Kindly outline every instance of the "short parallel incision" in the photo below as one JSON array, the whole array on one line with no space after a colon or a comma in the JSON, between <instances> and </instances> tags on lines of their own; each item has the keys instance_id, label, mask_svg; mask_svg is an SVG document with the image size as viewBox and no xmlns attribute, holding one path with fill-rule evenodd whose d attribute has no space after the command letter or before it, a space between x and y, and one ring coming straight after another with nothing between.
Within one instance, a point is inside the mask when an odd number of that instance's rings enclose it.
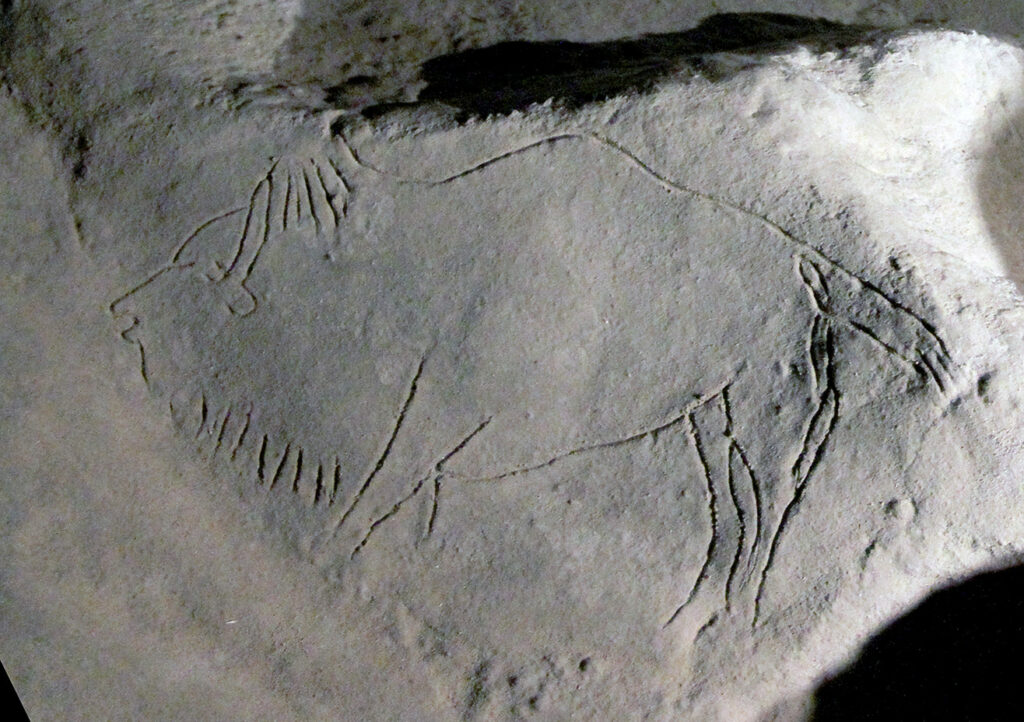
<instances>
[{"instance_id":1,"label":"short parallel incision","mask_svg":"<svg viewBox=\"0 0 1024 722\"><path fill-rule=\"evenodd\" d=\"M254 485L268 489L283 488L305 501L311 506L327 508L333 506L344 487L341 468L337 456L310 463L310 453L300 444L282 436L278 438L268 433L258 431L258 418L251 403L242 403L219 412L212 410L207 399L207 395L204 391L199 396L192 418L181 418L180 409L171 408L181 430L192 434L198 452L217 463L223 463Z\"/></svg>"}]
</instances>

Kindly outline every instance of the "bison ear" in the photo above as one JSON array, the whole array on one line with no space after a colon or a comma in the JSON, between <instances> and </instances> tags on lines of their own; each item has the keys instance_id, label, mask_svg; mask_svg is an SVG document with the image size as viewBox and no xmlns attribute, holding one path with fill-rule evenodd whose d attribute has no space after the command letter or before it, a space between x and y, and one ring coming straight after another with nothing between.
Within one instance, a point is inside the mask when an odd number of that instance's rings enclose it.
<instances>
[{"instance_id":1,"label":"bison ear","mask_svg":"<svg viewBox=\"0 0 1024 722\"><path fill-rule=\"evenodd\" d=\"M257 302L255 296L245 287L244 283L238 283L229 276L214 284L220 298L228 307L232 314L242 317L247 316L256 310Z\"/></svg>"}]
</instances>

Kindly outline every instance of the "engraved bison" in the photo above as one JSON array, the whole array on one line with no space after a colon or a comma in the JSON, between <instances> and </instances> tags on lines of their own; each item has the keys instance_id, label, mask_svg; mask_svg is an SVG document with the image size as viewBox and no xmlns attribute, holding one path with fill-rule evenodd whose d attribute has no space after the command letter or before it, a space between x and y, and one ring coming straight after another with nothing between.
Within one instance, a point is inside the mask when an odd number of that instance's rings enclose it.
<instances>
[{"instance_id":1,"label":"engraved bison","mask_svg":"<svg viewBox=\"0 0 1024 722\"><path fill-rule=\"evenodd\" d=\"M407 502L418 497L433 506L423 533L431 534L441 493L456 483L509 481L593 450L625 445L674 429L688 433L703 477L712 530L704 559L668 623L691 607L706 615L737 598L756 621L767 570L841 415L842 402L836 379L837 344L846 332L859 333L920 377L922 394L947 391L952 361L941 337L922 316L760 215L669 180L622 146L596 135L565 133L502 152L447 177L415 180L391 176L360 162L341 138L333 152L277 159L255 185L248 200L201 224L153 274L110 304L127 340L137 345L142 373L153 392L166 399L179 424L251 470L257 484L286 486L331 517L323 543L344 544L354 558Z\"/></svg>"}]
</instances>

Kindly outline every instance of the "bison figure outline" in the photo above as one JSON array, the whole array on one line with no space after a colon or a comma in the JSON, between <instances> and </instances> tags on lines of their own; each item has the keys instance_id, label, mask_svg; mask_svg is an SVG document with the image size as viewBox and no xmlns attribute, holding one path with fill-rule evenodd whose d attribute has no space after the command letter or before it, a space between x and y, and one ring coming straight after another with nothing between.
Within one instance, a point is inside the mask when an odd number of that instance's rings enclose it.
<instances>
[{"instance_id":1,"label":"bison figure outline","mask_svg":"<svg viewBox=\"0 0 1024 722\"><path fill-rule=\"evenodd\" d=\"M429 493L430 514L422 534L433 534L441 490L448 484L507 481L574 456L682 430L689 435L703 477L711 530L702 566L664 623L669 627L691 607L706 610L742 606L758 624L769 570L840 418L841 394L836 378L837 345L843 332L862 335L943 395L951 394L956 372L947 347L932 323L877 286L857 276L767 218L737 204L675 183L620 144L593 133L554 134L500 153L437 180L396 178L361 160L340 135L338 161L323 153L274 159L246 202L205 221L177 247L168 263L110 303L110 313L128 327L121 335L138 348L142 377L183 418L198 418L196 435L207 434L232 460L249 448L257 482L268 487L288 483L331 516L321 543L345 537L353 560L405 504ZM347 467L340 456L293 441L285 431L275 453L275 433L243 390L227 404L209 403L205 388L183 394L165 379L204 361L211 368L234 347L221 345L209 357L198 350L265 313L320 323L314 303L292 288L288 294L251 288L264 262L285 278L283 249L298 247L306 265L293 267L292 277L344 264L346 284L311 285L326 299L342 285L358 288L327 303L324 316L372 355L404 359L404 383L389 382L390 398L373 389L355 402L395 409ZM724 315L714 304L695 322L673 317L661 294L639 292L639 309L614 310L614 297L652 273L692 274L678 294L696 289L678 305L694 315L708 283L724 292L750 286L749 277L730 284L703 272L734 273L738 253L763 253L765 270L796 279L788 296L772 296L779 283L753 300L776 306L801 350L801 373L763 399L765 364L748 363L751 349L716 357L713 346L693 339ZM534 234L509 231L520 218L494 220L505 234L487 235L487 223L467 241L445 239L445 229L473 210L463 199L451 213L414 230L406 227L411 202L477 183L489 198L501 192L500 166L515 163L518 178L536 175L547 194L508 205L508 215L555 217L525 223ZM565 370L548 360L581 331L612 338L605 346L642 348L638 341L666 338L665 360L623 361L620 353L604 366L640 379L620 393L599 386L598 398L622 399L647 385L655 387L642 413L586 410L595 400L577 389L600 381L597 370ZM603 260L626 243L620 239L592 240L615 214L633 213L635 227L675 239L627 262ZM427 265L445 270L407 288L409 298L380 312L349 313L360 293L378 292L391 268L412 269L412 279ZM164 314L193 334L178 348L151 351L168 340L144 341L137 299L154 291ZM791 402L803 398L781 437L767 442L745 433L736 415ZM296 334L298 351L343 359L341 347L304 346L301 322L261 330L261 336ZM531 297L558 298L561 283L588 301L566 309L530 306ZM204 383L268 384L276 380L218 368ZM327 373L304 377L322 396L350 370L328 364ZM589 264L597 280L569 282L544 268ZM520 423L521 444L514 446L509 429L547 403L558 406L532 428ZM490 280L527 255L534 263L503 286ZM709 222L733 246L677 241L699 237ZM762 461L788 441L794 452L783 470ZM602 192L564 174L578 167L593 169ZM546 315L555 330L521 334L538 312ZM527 350L488 351L505 333ZM663 258L692 249L666 273L658 270ZM452 387L441 380L458 376L462 364L476 372ZM350 387L370 375L366 362L349 376ZM182 316L183 297L208 316ZM530 397L512 413L504 408L516 394ZM181 286L174 296L156 290L167 281ZM751 236L775 249L751 251ZM697 217L690 235L673 231ZM315 426L319 408L304 403ZM499 247L511 232L513 251Z\"/></svg>"}]
</instances>

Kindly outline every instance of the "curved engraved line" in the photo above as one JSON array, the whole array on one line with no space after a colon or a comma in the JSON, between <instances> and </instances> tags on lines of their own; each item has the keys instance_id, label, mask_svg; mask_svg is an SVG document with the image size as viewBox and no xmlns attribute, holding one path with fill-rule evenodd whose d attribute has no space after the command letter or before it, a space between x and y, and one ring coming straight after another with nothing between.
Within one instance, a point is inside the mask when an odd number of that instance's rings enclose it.
<instances>
[{"instance_id":1,"label":"curved engraved line","mask_svg":"<svg viewBox=\"0 0 1024 722\"><path fill-rule=\"evenodd\" d=\"M269 174L273 172L273 167L266 178L267 186L267 204L264 212L263 225L263 233L255 250L252 257L247 265L241 280L239 284L244 288L256 265L261 254L269 240L270 236L273 193L273 184ZM239 254L243 252L240 247ZM233 275L229 272L228 276Z\"/></svg>"},{"instance_id":2,"label":"curved engraved line","mask_svg":"<svg viewBox=\"0 0 1024 722\"><path fill-rule=\"evenodd\" d=\"M438 187L483 170L490 166L536 148L565 141L576 141L591 142L601 149L610 150L626 159L650 178L666 189L701 198L756 219L787 240L805 248L824 261L855 278L852 273L807 242L796 237L768 218L736 202L680 184L661 174L636 154L610 138L594 133L569 132L546 136L487 159L456 173L437 179L415 178L395 176L361 159L350 146L344 136L339 133L339 137L348 153L358 165L382 176L389 177L402 184Z\"/></svg>"},{"instance_id":3,"label":"curved engraved line","mask_svg":"<svg viewBox=\"0 0 1024 722\"><path fill-rule=\"evenodd\" d=\"M263 229L260 242L257 248L256 257L269 236L270 209L273 195L273 175L282 158L277 158L256 185L250 195L245 226L239 241L237 250L235 255L225 272L225 277L233 274L245 251L246 242L252 222L257 198L261 192L261 188L266 187L267 197L267 206L264 210L262 221ZM243 280L247 279L255 262L255 257L249 266Z\"/></svg>"},{"instance_id":4,"label":"curved engraved line","mask_svg":"<svg viewBox=\"0 0 1024 722\"><path fill-rule=\"evenodd\" d=\"M696 398L667 420L657 426L641 430L624 437L590 444L560 452L548 460L527 466L518 468L488 477L470 478L449 474L450 478L465 483L496 482L546 468L573 456L629 444L660 433L680 423L692 412L718 395L736 380L732 379L719 385L709 392Z\"/></svg>"},{"instance_id":5,"label":"curved engraved line","mask_svg":"<svg viewBox=\"0 0 1024 722\"><path fill-rule=\"evenodd\" d=\"M175 264L179 261L180 257L192 241L203 231L210 226L219 221L245 211L247 207L241 206L222 213L204 222L183 241L172 255L170 263Z\"/></svg>"},{"instance_id":6,"label":"curved engraved line","mask_svg":"<svg viewBox=\"0 0 1024 722\"><path fill-rule=\"evenodd\" d=\"M821 422L822 414L829 413L828 423L821 437L816 443L811 460L804 475L795 479L794 491L774 531L769 547L766 561L761 573L755 596L752 629L756 628L761 620L761 609L769 573L775 560L782 538L799 508L811 477L823 457L826 448L833 436L840 420L840 397L835 376L835 348L834 329L826 323L826 340L824 356L825 366L825 385L819 397L819 405L813 416L804 439L800 455L806 459L806 450L811 443L815 443L812 439L816 424ZM793 467L798 473L800 468Z\"/></svg>"},{"instance_id":7,"label":"curved engraved line","mask_svg":"<svg viewBox=\"0 0 1024 722\"><path fill-rule=\"evenodd\" d=\"M251 193L247 208L247 212L245 221L235 254L224 272L225 276L232 274L240 260L245 248L245 241L250 231L252 225L255 210L254 205L257 197L264 186L266 178L262 178L255 186Z\"/></svg>"},{"instance_id":8,"label":"curved engraved line","mask_svg":"<svg viewBox=\"0 0 1024 722\"><path fill-rule=\"evenodd\" d=\"M754 500L755 528L751 546L748 555L743 584L748 584L753 573L757 555L760 553L760 544L763 531L762 526L763 509L764 503L762 496L764 492L755 472L747 458L746 453L734 436L731 440L730 452L735 452L750 479Z\"/></svg>"},{"instance_id":9,"label":"curved engraved line","mask_svg":"<svg viewBox=\"0 0 1024 722\"><path fill-rule=\"evenodd\" d=\"M115 316L120 315L117 306L155 281L168 272L194 267L194 261L182 264L172 264L164 266L128 291L124 293L109 304L108 309L111 314Z\"/></svg>"},{"instance_id":10,"label":"curved engraved line","mask_svg":"<svg viewBox=\"0 0 1024 722\"><path fill-rule=\"evenodd\" d=\"M718 501L710 466L707 460L707 455L700 440L700 432L693 417L697 407L687 416L689 421L690 431L706 482L706 496L708 504L710 527L710 534L704 560L685 600L679 604L663 625L663 629L668 628L696 598L700 589L709 576L709 569L715 553L719 537L717 505Z\"/></svg>"},{"instance_id":11,"label":"curved engraved line","mask_svg":"<svg viewBox=\"0 0 1024 722\"><path fill-rule=\"evenodd\" d=\"M945 342L939 335L935 325L887 294L879 287L855 274L811 244L795 236L779 224L740 203L675 182L655 169L636 154L617 142L605 136L591 132L575 132L555 134L532 141L512 150L504 152L480 162L466 169L440 179L421 179L397 177L361 160L341 133L337 132L343 146L353 161L358 165L378 174L391 177L400 183L437 187L482 170L496 163L545 145L568 141L582 141L594 143L600 148L610 150L620 155L665 189L700 198L755 219L781 238L802 248L822 262L826 263L859 282L866 288L884 299L895 308L917 319L925 330L946 356L950 355Z\"/></svg>"},{"instance_id":12,"label":"curved engraved line","mask_svg":"<svg viewBox=\"0 0 1024 722\"><path fill-rule=\"evenodd\" d=\"M372 523L362 539L350 554L350 559L354 559L359 552L366 546L373 533L383 525L386 521L397 513L405 503L415 497L432 476L434 481L432 504L428 524L427 537L432 533L437 513L438 496L440 488L440 482L445 464L464 450L467 445L490 423L491 418L487 418L435 464L433 473L417 481L412 490L393 505L393 507Z\"/></svg>"},{"instance_id":13,"label":"curved engraved line","mask_svg":"<svg viewBox=\"0 0 1024 722\"><path fill-rule=\"evenodd\" d=\"M370 487L375 478L383 468L390 454L409 411L415 398L419 382L427 359L425 354L421 359L409 385L407 393L393 425L383 449L379 455L374 466L368 474L345 511L338 520L331 535L332 538L338 533Z\"/></svg>"},{"instance_id":14,"label":"curved engraved line","mask_svg":"<svg viewBox=\"0 0 1024 722\"><path fill-rule=\"evenodd\" d=\"M727 454L727 476L729 497L737 514L738 526L738 539L736 548L727 578L725 587L726 593L726 611L730 610L734 584L744 554L748 532L746 520L746 512L737 492L735 475L733 469L733 460L735 452L735 444L730 444Z\"/></svg>"},{"instance_id":15,"label":"curved engraved line","mask_svg":"<svg viewBox=\"0 0 1024 722\"><path fill-rule=\"evenodd\" d=\"M188 269L196 265L195 261L180 263L180 258L194 240L206 229L218 222L247 210L247 207L237 207L219 214L203 222L181 242L172 255L170 261L128 291L122 294L109 304L108 309L111 314L115 316L119 315L117 306L133 295L139 292L165 274L171 271Z\"/></svg>"}]
</instances>

